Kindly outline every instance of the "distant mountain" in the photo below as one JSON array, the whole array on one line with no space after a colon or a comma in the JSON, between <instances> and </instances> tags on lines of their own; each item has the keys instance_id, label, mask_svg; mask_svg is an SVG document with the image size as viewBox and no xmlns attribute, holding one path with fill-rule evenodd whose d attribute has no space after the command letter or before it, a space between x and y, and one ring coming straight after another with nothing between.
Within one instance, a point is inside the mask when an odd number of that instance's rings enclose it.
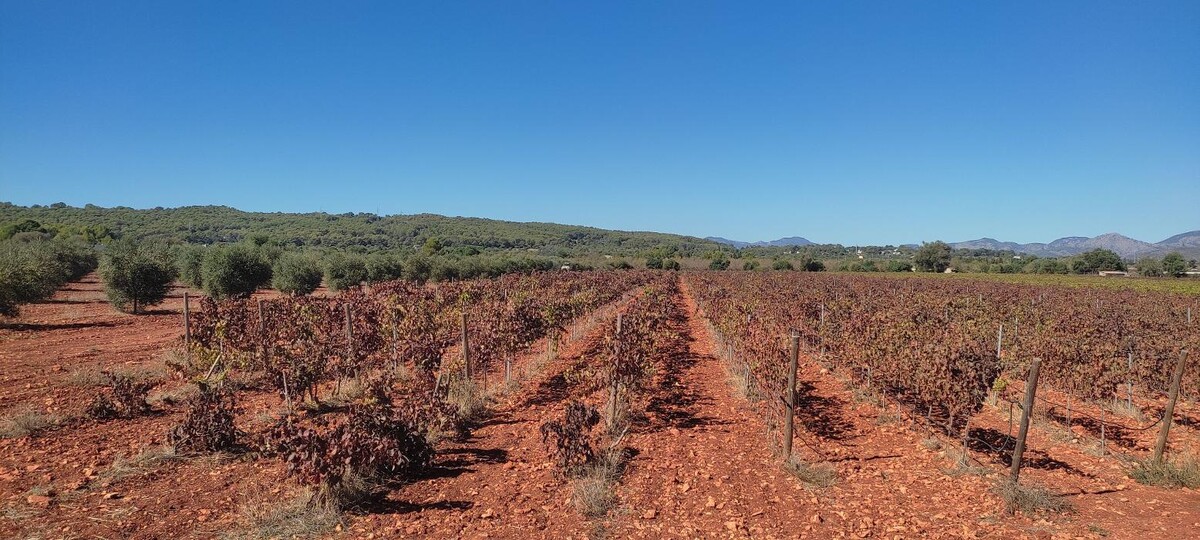
<instances>
[{"instance_id":1,"label":"distant mountain","mask_svg":"<svg viewBox=\"0 0 1200 540\"><path fill-rule=\"evenodd\" d=\"M716 242L732 246L740 249L747 247L769 247L792 246L804 246L813 244L814 243L802 237L787 237L769 241L747 242L727 239L720 237L706 237L705 240Z\"/></svg>"},{"instance_id":2,"label":"distant mountain","mask_svg":"<svg viewBox=\"0 0 1200 540\"><path fill-rule=\"evenodd\" d=\"M1174 236L1156 244L1141 241L1116 233L1109 233L1090 238L1077 236L1060 238L1049 243L1035 243L1023 244L999 241L991 238L985 238L963 242L951 243L952 247L964 249L982 249L1007 250L1044 257L1057 257L1074 255L1095 249L1108 249L1125 258L1135 258L1145 256L1160 256L1171 251L1180 251L1186 256L1194 257L1200 254L1200 231L1193 231Z\"/></svg>"},{"instance_id":3,"label":"distant mountain","mask_svg":"<svg viewBox=\"0 0 1200 540\"><path fill-rule=\"evenodd\" d=\"M1196 230L1176 235L1157 243L1158 246L1170 249L1200 249L1200 230Z\"/></svg>"},{"instance_id":4,"label":"distant mountain","mask_svg":"<svg viewBox=\"0 0 1200 540\"><path fill-rule=\"evenodd\" d=\"M732 240L721 237L706 237L703 239L710 241L735 247L739 249L752 245L751 243L747 242Z\"/></svg>"}]
</instances>

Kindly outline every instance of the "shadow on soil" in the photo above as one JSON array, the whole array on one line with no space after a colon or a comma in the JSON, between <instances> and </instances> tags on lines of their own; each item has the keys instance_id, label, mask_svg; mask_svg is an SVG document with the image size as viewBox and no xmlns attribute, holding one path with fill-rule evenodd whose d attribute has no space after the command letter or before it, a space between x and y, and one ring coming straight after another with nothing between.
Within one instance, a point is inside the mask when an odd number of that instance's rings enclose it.
<instances>
[{"instance_id":1,"label":"shadow on soil","mask_svg":"<svg viewBox=\"0 0 1200 540\"><path fill-rule=\"evenodd\" d=\"M475 503L468 501L450 500L419 504L406 501L379 498L371 500L358 505L351 509L349 513L358 515L377 514L405 514L430 510L451 510L460 511L472 508Z\"/></svg>"},{"instance_id":2,"label":"shadow on soil","mask_svg":"<svg viewBox=\"0 0 1200 540\"><path fill-rule=\"evenodd\" d=\"M1015 445L1014 438L991 428L971 428L968 437L968 446L970 450L986 455L992 461L1006 466L1011 466L1012 460L1012 452ZM1078 469L1067 463L1050 457L1046 452L1039 450L1026 448L1021 467L1043 470L1060 470L1070 474L1091 478L1095 476Z\"/></svg>"},{"instance_id":3,"label":"shadow on soil","mask_svg":"<svg viewBox=\"0 0 1200 540\"><path fill-rule=\"evenodd\" d=\"M1051 409L1046 414L1047 418L1066 428L1078 426L1082 427L1089 436L1100 439L1102 430L1102 422L1089 417L1074 416L1069 423L1065 414L1056 409ZM1122 447L1131 449L1136 446L1136 440L1131 436L1129 431L1121 426L1105 422L1103 428L1106 441Z\"/></svg>"},{"instance_id":4,"label":"shadow on soil","mask_svg":"<svg viewBox=\"0 0 1200 540\"><path fill-rule=\"evenodd\" d=\"M836 396L825 396L817 394L815 386L810 381L797 381L796 396L796 415L806 430L824 439L837 440L844 440L850 438L853 434L853 423L844 418L841 411L845 408L845 402Z\"/></svg>"},{"instance_id":5,"label":"shadow on soil","mask_svg":"<svg viewBox=\"0 0 1200 540\"><path fill-rule=\"evenodd\" d=\"M46 331L97 328L103 328L119 326L119 323L112 321L97 321L99 322L80 323L0 323L0 329L19 331Z\"/></svg>"},{"instance_id":6,"label":"shadow on soil","mask_svg":"<svg viewBox=\"0 0 1200 540\"><path fill-rule=\"evenodd\" d=\"M689 331L687 315L678 298L669 322L671 335L675 337L666 348L656 351L656 364L658 375L654 384L655 390L646 407L646 417L637 422L640 431L655 432L670 428L689 429L701 426L719 425L729 423L700 413L711 400L703 397L699 392L683 382L688 372L702 360L715 360L710 356L696 356L691 353L690 348L694 338Z\"/></svg>"}]
</instances>

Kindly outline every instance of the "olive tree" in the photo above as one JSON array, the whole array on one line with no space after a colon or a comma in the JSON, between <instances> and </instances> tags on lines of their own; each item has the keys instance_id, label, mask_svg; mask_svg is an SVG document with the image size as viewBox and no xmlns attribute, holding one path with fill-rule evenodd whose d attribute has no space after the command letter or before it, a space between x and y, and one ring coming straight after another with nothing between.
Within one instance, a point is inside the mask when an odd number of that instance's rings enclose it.
<instances>
[{"instance_id":1,"label":"olive tree","mask_svg":"<svg viewBox=\"0 0 1200 540\"><path fill-rule=\"evenodd\" d=\"M253 247L243 244L229 246L210 247L205 254L201 266L201 272L204 292L215 299L247 297L259 288L271 281L271 267L262 255Z\"/></svg>"},{"instance_id":2,"label":"olive tree","mask_svg":"<svg viewBox=\"0 0 1200 540\"><path fill-rule=\"evenodd\" d=\"M369 272L365 260L362 256L355 254L334 253L327 257L325 269L325 278L327 286L332 290L339 291L369 281Z\"/></svg>"},{"instance_id":3,"label":"olive tree","mask_svg":"<svg viewBox=\"0 0 1200 540\"><path fill-rule=\"evenodd\" d=\"M318 263L312 256L289 252L281 255L277 260L272 268L272 287L284 293L294 295L309 295L321 285L323 273Z\"/></svg>"},{"instance_id":4,"label":"olive tree","mask_svg":"<svg viewBox=\"0 0 1200 540\"><path fill-rule=\"evenodd\" d=\"M141 312L143 308L159 304L164 300L177 273L166 250L161 247L153 245L141 245L130 240L123 240L109 245L104 255L100 271L110 303L120 311L128 311L136 314Z\"/></svg>"}]
</instances>

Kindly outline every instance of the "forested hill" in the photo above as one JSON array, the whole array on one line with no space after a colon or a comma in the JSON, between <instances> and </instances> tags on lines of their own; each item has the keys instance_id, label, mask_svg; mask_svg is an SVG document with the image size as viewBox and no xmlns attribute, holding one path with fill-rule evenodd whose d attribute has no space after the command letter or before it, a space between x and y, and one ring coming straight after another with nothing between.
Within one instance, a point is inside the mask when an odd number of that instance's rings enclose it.
<instances>
[{"instance_id":1,"label":"forested hill","mask_svg":"<svg viewBox=\"0 0 1200 540\"><path fill-rule=\"evenodd\" d=\"M651 232L630 232L548 223L525 223L475 218L453 217L430 214L381 216L368 213L327 214L323 213L269 213L247 212L224 206L196 206L173 208L136 209L125 207L104 208L92 205L79 208L60 204L26 207L0 201L0 227L33 220L48 228L107 228L115 236L204 244L234 242L251 237L264 237L284 244L325 248L355 248L370 251L420 248L428 242L437 242L443 249L492 251L505 250L535 250L544 256L574 256L588 254L630 256L655 250L682 256L695 255L721 247L718 243L693 237Z\"/></svg>"}]
</instances>

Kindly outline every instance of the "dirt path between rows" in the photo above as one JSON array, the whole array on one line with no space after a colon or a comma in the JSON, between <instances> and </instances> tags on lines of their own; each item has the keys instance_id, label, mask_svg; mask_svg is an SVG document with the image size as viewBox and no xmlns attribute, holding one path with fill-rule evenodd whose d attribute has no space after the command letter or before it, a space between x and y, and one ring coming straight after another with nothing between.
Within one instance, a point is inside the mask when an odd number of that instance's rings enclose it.
<instances>
[{"instance_id":1,"label":"dirt path between rows","mask_svg":"<svg viewBox=\"0 0 1200 540\"><path fill-rule=\"evenodd\" d=\"M674 411L659 426L631 435L629 445L637 450L618 491L624 507L614 526L614 537L831 538L839 537L936 538L1036 536L1046 532L1036 520L1002 515L1002 502L988 491L992 481L977 476L944 474L941 469L949 464L938 452L921 447L919 435L898 424L880 423L878 412L854 401L847 389L807 359L800 375L797 452L809 461L825 461L837 468L838 480L833 487L810 489L784 471L768 445L767 426L747 402L733 394L726 370L714 353L718 348L703 319L694 315L696 306L685 284L680 302L687 318L678 322L680 334L688 336L686 348L671 364L657 392L669 394ZM801 448L800 438L813 446Z\"/></svg>"},{"instance_id":2,"label":"dirt path between rows","mask_svg":"<svg viewBox=\"0 0 1200 540\"><path fill-rule=\"evenodd\" d=\"M539 430L543 422L561 415L563 402L578 395L571 372L592 361L604 329L628 304L627 300L593 318L590 328L581 328L579 339L565 345L552 361L533 367L545 353L536 350L521 360L521 368L532 367L531 377L516 391L501 398L486 421L474 429L468 440L443 442L431 470L411 484L390 494L387 502L365 515L353 517L349 528L356 536L440 538L536 538L557 539L586 538L589 526L572 504L570 486L554 476L554 468Z\"/></svg>"}]
</instances>

